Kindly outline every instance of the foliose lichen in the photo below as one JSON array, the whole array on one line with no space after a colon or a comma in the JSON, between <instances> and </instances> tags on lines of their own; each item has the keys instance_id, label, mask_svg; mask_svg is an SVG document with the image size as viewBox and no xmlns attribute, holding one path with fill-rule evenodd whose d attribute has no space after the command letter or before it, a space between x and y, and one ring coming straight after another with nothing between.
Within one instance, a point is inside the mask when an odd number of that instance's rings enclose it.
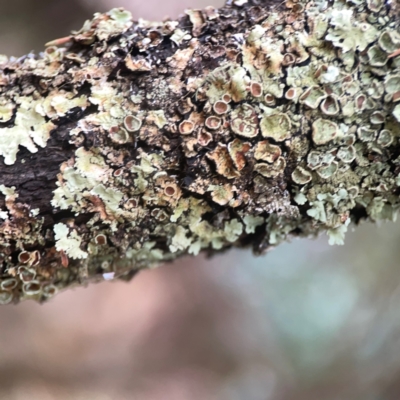
<instances>
[{"instance_id":1,"label":"foliose lichen","mask_svg":"<svg viewBox=\"0 0 400 400\"><path fill-rule=\"evenodd\" d=\"M1 305L29 297L43 302L68 285L112 278L128 279L137 271L188 254L210 253L251 243L258 254L292 236L308 236L326 232L331 244L341 244L350 223L361 219L396 219L400 190L400 41L399 8L394 2L333 0L329 2L310 0L298 0L270 10L251 1L237 1L220 9L190 10L179 21L133 22L129 12L118 8L98 15L70 36L52 41L43 53L15 59L0 58L0 301ZM64 145L48 184L42 199L27 201L27 185L10 185L1 171L43 171L31 154L48 154L50 149Z\"/></svg>"}]
</instances>

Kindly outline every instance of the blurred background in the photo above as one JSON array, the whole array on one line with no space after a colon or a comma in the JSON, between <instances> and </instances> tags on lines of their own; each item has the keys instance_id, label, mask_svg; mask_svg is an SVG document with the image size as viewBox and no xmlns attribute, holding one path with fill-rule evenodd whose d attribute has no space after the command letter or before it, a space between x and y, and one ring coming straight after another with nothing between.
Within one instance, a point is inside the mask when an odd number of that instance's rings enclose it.
<instances>
[{"instance_id":1,"label":"blurred background","mask_svg":"<svg viewBox=\"0 0 400 400\"><path fill-rule=\"evenodd\" d=\"M65 292L43 306L30 302L0 308L0 400L300 400L400 400L400 245L400 224L388 223L379 226L366 223L347 235L345 246L330 247L323 236L317 240L297 240L280 246L265 256L256 258L248 251L234 251L212 258L186 258L154 270L141 273L130 282L108 282ZM20 56L32 50L41 51L44 42L67 35L71 29L78 29L95 11L105 11L116 6L124 6L132 12L135 18L158 19L168 16L175 17L187 7L220 6L223 0L145 0L0 0L0 53Z\"/></svg>"}]
</instances>

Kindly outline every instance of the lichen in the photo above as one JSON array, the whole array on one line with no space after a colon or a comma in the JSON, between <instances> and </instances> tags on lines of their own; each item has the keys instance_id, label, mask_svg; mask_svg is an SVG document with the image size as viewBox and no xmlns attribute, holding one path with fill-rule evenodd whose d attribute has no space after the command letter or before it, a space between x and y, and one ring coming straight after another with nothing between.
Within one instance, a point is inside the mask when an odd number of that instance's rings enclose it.
<instances>
[{"instance_id":1,"label":"lichen","mask_svg":"<svg viewBox=\"0 0 400 400\"><path fill-rule=\"evenodd\" d=\"M237 108L231 113L231 117L232 121L231 126L233 132L240 136L251 138L257 136L259 131L258 124L258 119L257 114L255 110L251 105L247 104L243 104Z\"/></svg>"},{"instance_id":2,"label":"lichen","mask_svg":"<svg viewBox=\"0 0 400 400\"><path fill-rule=\"evenodd\" d=\"M372 220L394 219L400 206L399 148L400 126L400 32L395 2L335 0L329 3L301 0L270 9L239 0L220 9L190 10L179 21L133 22L129 13L119 8L95 17L69 36L49 42L45 52L16 59L0 58L0 157L6 166L0 166L0 263L4 272L0 279L0 304L6 304L25 297L45 301L67 285L114 278L129 279L136 271L188 254L210 253L251 244L258 254L292 236L313 236L325 232L331 244L342 244L350 223L362 217ZM21 169L21 176L33 176L31 183L12 189L7 168ZM46 173L40 162L55 160ZM42 199L28 191L34 186Z\"/></svg>"},{"instance_id":3,"label":"lichen","mask_svg":"<svg viewBox=\"0 0 400 400\"><path fill-rule=\"evenodd\" d=\"M70 232L68 226L62 223L57 223L59 224L54 225L54 231L56 243L56 249L59 251L65 251L66 255L73 259L80 259L87 258L88 254L84 251L79 248L83 240L79 236L75 229Z\"/></svg>"},{"instance_id":4,"label":"lichen","mask_svg":"<svg viewBox=\"0 0 400 400\"><path fill-rule=\"evenodd\" d=\"M376 27L363 21L356 20L354 17L354 10L350 8L345 9L332 9L329 21L331 26L325 40L332 41L333 45L341 48L344 52L348 52L352 50L364 51L368 45L374 42L378 35L378 31Z\"/></svg>"},{"instance_id":5,"label":"lichen","mask_svg":"<svg viewBox=\"0 0 400 400\"><path fill-rule=\"evenodd\" d=\"M33 153L38 151L37 145L41 147L45 147L50 135L51 130L55 128L55 124L46 121L44 117L39 114L35 109L44 102L39 100L35 100L31 97L21 97L15 100L18 102L18 108L15 119L14 126L4 128L0 128L0 156L4 156L4 163L8 165L14 164L19 146L23 146Z\"/></svg>"},{"instance_id":6,"label":"lichen","mask_svg":"<svg viewBox=\"0 0 400 400\"><path fill-rule=\"evenodd\" d=\"M289 118L286 114L278 113L264 116L260 122L262 135L266 138L271 138L279 142L283 141L291 137L291 123Z\"/></svg>"},{"instance_id":7,"label":"lichen","mask_svg":"<svg viewBox=\"0 0 400 400\"><path fill-rule=\"evenodd\" d=\"M5 104L0 104L0 122L7 122L12 118L14 110L15 107L13 103L9 103L5 102Z\"/></svg>"}]
</instances>

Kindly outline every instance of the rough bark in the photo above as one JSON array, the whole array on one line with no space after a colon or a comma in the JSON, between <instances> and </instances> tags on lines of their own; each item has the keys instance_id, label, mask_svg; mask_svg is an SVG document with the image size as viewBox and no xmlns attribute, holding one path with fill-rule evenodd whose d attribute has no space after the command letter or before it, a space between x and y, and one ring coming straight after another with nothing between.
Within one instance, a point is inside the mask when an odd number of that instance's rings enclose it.
<instances>
[{"instance_id":1,"label":"rough bark","mask_svg":"<svg viewBox=\"0 0 400 400\"><path fill-rule=\"evenodd\" d=\"M0 300L4 304L28 298L44 301L66 286L111 278L130 279L137 271L188 254L220 251L232 247L252 246L258 254L291 236L313 236L326 231L332 244L341 244L350 221L394 219L399 207L400 165L400 39L399 4L395 1L372 0L290 1L284 3L250 0L236 0L219 9L190 10L177 21L154 23L146 21L133 22L128 12L117 9L105 14L98 14L79 31L48 44L45 52L16 59L0 58Z\"/></svg>"}]
</instances>

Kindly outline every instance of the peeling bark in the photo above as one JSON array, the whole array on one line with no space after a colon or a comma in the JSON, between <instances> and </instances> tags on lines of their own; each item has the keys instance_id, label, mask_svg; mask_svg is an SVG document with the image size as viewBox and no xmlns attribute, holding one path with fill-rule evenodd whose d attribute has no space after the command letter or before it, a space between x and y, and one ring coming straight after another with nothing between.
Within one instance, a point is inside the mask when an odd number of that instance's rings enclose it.
<instances>
[{"instance_id":1,"label":"peeling bark","mask_svg":"<svg viewBox=\"0 0 400 400\"><path fill-rule=\"evenodd\" d=\"M400 38L399 5L397 1L289 0L284 4L276 1L236 0L219 9L190 10L178 20L158 23L132 21L129 13L118 8L96 16L79 31L48 43L45 51L38 55L30 54L19 59L0 57L0 303L5 304L24 299L46 300L67 286L112 278L129 279L138 271L187 254L212 253L235 247L251 246L259 254L292 236L314 236L326 231L332 244L342 244L349 223L364 220L394 219L399 208L400 164Z\"/></svg>"}]
</instances>

